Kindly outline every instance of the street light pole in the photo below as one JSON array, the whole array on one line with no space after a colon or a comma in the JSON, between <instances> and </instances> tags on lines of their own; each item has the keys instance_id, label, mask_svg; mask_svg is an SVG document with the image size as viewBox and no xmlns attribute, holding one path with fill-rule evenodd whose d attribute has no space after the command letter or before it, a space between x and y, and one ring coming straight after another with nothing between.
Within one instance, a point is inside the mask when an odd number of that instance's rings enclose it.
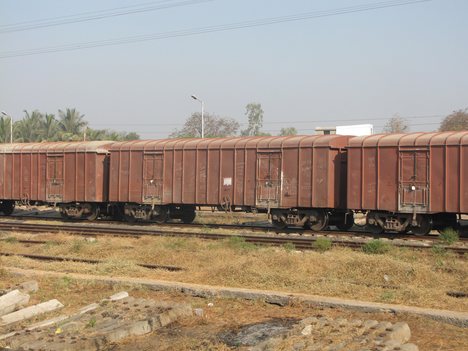
<instances>
[{"instance_id":1,"label":"street light pole","mask_svg":"<svg viewBox=\"0 0 468 351\"><path fill-rule=\"evenodd\" d=\"M1 114L10 118L10 142L12 145L13 141L13 128L12 117L5 112L6 111L1 111Z\"/></svg>"},{"instance_id":2,"label":"street light pole","mask_svg":"<svg viewBox=\"0 0 468 351\"><path fill-rule=\"evenodd\" d=\"M200 99L194 95L191 95L191 97L195 100L199 101L201 104L201 138L204 138L204 101Z\"/></svg>"}]
</instances>

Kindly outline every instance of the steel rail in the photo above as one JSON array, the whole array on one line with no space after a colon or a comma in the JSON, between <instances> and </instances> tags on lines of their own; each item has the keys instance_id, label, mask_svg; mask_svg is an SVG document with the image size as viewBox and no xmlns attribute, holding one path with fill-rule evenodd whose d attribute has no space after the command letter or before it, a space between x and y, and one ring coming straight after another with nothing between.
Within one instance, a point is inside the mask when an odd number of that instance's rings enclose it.
<instances>
[{"instance_id":1,"label":"steel rail","mask_svg":"<svg viewBox=\"0 0 468 351\"><path fill-rule=\"evenodd\" d=\"M132 226L128 227L108 227L93 225L56 225L36 223L0 222L0 230L33 233L60 233L74 234L86 236L93 236L106 235L135 238L137 239L143 236L187 237L211 240L217 240L228 239L236 236L241 237L248 243L263 245L270 245L279 246L287 244L293 244L296 249L305 250L314 249L314 242L322 235L310 236L306 237L300 236L290 236L264 235L241 233L232 234L220 233L194 232L186 232L178 230L171 230L169 231L136 227ZM368 239L348 237L334 237L329 237L334 246L339 246L356 248L360 248L366 244L369 240ZM416 241L413 242L409 241L400 242L397 240L393 240L392 245L400 247L405 247L415 249L426 249L431 248L435 246L426 242ZM462 254L468 253L468 247L460 247L440 245L445 249Z\"/></svg>"},{"instance_id":2,"label":"steel rail","mask_svg":"<svg viewBox=\"0 0 468 351\"><path fill-rule=\"evenodd\" d=\"M27 258L37 260L46 261L71 262L75 262L93 264L100 264L104 263L104 261L92 259L88 259L73 257L67 257L51 256L32 254L16 253L4 252L0 252L0 256L14 256ZM159 269L171 271L180 271L184 269L176 266L164 265L147 264L141 263L136 263L138 266L150 269Z\"/></svg>"},{"instance_id":3,"label":"steel rail","mask_svg":"<svg viewBox=\"0 0 468 351\"><path fill-rule=\"evenodd\" d=\"M405 240L415 240L420 241L424 240L431 241L438 241L438 237L434 235L426 235L420 236L408 234L394 233L388 233L374 234L369 232L357 230L342 231L334 230L328 230L317 232L302 228L292 228L280 229L270 225L240 224L190 223L166 223L158 224L149 222L147 223L143 222L131 223L101 219L92 223L98 224L109 224L115 226L130 226L140 228L145 228L157 226L159 228L169 228L171 232L174 227L213 229L226 229L243 231L248 230L254 232L260 232L263 234L287 234L314 235L318 234L325 235L356 236L360 236L363 238L383 238L392 240L396 239ZM9 217L25 220L42 220L56 222L60 224L81 223L91 224L87 220L79 219L65 219L58 217L54 217L22 215L13 215ZM461 237L460 241L468 241L468 238Z\"/></svg>"}]
</instances>

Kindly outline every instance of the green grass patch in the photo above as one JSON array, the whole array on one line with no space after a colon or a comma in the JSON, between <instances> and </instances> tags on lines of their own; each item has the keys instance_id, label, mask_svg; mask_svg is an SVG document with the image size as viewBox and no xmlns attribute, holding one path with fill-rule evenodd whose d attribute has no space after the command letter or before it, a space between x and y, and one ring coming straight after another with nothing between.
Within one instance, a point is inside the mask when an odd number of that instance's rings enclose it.
<instances>
[{"instance_id":1,"label":"green grass patch","mask_svg":"<svg viewBox=\"0 0 468 351\"><path fill-rule=\"evenodd\" d=\"M447 251L443 246L439 245L433 245L431 249L432 253L436 255L444 255L448 252Z\"/></svg>"},{"instance_id":2,"label":"green grass patch","mask_svg":"<svg viewBox=\"0 0 468 351\"><path fill-rule=\"evenodd\" d=\"M328 238L324 237L320 237L316 239L316 240L313 244L314 249L315 249L320 252L324 252L330 250L332 246L332 241Z\"/></svg>"},{"instance_id":3,"label":"green grass patch","mask_svg":"<svg viewBox=\"0 0 468 351\"><path fill-rule=\"evenodd\" d=\"M444 244L449 245L450 245L458 241L459 239L459 235L457 231L452 228L447 228L443 230L439 237L439 238Z\"/></svg>"},{"instance_id":4,"label":"green grass patch","mask_svg":"<svg viewBox=\"0 0 468 351\"><path fill-rule=\"evenodd\" d=\"M96 324L96 318L93 316L88 322L86 326L88 328L94 328Z\"/></svg>"},{"instance_id":5,"label":"green grass patch","mask_svg":"<svg viewBox=\"0 0 468 351\"><path fill-rule=\"evenodd\" d=\"M81 240L74 240L71 245L70 250L71 252L76 253L80 252L84 246L84 242Z\"/></svg>"},{"instance_id":6,"label":"green grass patch","mask_svg":"<svg viewBox=\"0 0 468 351\"><path fill-rule=\"evenodd\" d=\"M288 252L290 252L296 250L296 248L294 244L290 242L288 242L282 245L284 250Z\"/></svg>"},{"instance_id":7,"label":"green grass patch","mask_svg":"<svg viewBox=\"0 0 468 351\"><path fill-rule=\"evenodd\" d=\"M10 243L17 243L18 241L19 240L15 237L11 236L9 238L8 236L5 240L5 242Z\"/></svg>"},{"instance_id":8,"label":"green grass patch","mask_svg":"<svg viewBox=\"0 0 468 351\"><path fill-rule=\"evenodd\" d=\"M391 291L386 290L384 291L383 291L380 297L380 300L385 301L392 301L395 297L395 293Z\"/></svg>"},{"instance_id":9,"label":"green grass patch","mask_svg":"<svg viewBox=\"0 0 468 351\"><path fill-rule=\"evenodd\" d=\"M383 254L387 253L390 249L391 245L389 243L385 242L380 239L374 239L364 244L362 248L363 252L367 253L368 254Z\"/></svg>"},{"instance_id":10,"label":"green grass patch","mask_svg":"<svg viewBox=\"0 0 468 351\"><path fill-rule=\"evenodd\" d=\"M246 238L235 236L228 238L226 241L227 246L232 249L239 250L254 250L258 248L255 244L246 242L245 239Z\"/></svg>"}]
</instances>

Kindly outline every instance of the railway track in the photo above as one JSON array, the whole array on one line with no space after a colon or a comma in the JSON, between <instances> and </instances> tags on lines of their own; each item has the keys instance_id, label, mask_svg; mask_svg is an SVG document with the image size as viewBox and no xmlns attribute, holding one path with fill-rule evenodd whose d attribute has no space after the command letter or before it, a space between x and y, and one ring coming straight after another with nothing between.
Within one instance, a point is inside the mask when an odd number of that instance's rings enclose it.
<instances>
[{"instance_id":1,"label":"railway track","mask_svg":"<svg viewBox=\"0 0 468 351\"><path fill-rule=\"evenodd\" d=\"M175 237L198 238L208 240L221 240L231 238L235 236L242 237L246 242L261 245L270 245L279 246L287 244L293 244L296 249L303 250L309 250L314 248L314 242L325 233L335 246L349 247L358 249L365 245L373 237L357 237L347 232L332 232L318 233L312 236L300 236L269 234L265 234L261 235L252 233L240 232L233 234L209 232L189 232L178 229L172 229L166 230L151 228L143 226L113 226L93 225L83 222L71 224L26 223L15 221L0 221L0 231L7 231L33 233L65 233L74 235L89 236L115 236L136 238L137 239L144 236L156 236ZM431 240L402 240L396 239L392 240L392 245L414 249L427 249L433 247L436 243L441 244L437 239L431 237ZM468 253L468 246L442 246L446 249L461 254ZM33 240L28 243L33 244Z\"/></svg>"},{"instance_id":2,"label":"railway track","mask_svg":"<svg viewBox=\"0 0 468 351\"><path fill-rule=\"evenodd\" d=\"M374 234L367 232L363 229L346 231L330 230L319 232L297 227L282 229L277 228L265 221L253 221L240 224L199 223L190 223L186 224L178 222L172 222L157 224L158 230L165 228L169 231L179 231L186 228L199 229L226 229L230 230L258 232L264 234L287 234L310 235L314 236L318 234L328 236L332 235L349 236L360 236L364 238L372 237L373 238L383 238L391 240L397 239L401 240L430 241L438 242L437 235L430 235L420 236L409 234L386 233L378 234ZM55 210L46 211L53 216L22 214L11 215L10 218L14 218L20 220L36 220L56 222L60 225L74 223L84 223L89 224L87 220L73 219L64 219L59 216ZM113 220L99 219L94 224L108 224L114 226L130 226L125 222L121 222ZM132 224L132 227L142 228L146 228L156 227L155 223L140 222ZM461 240L467 239L462 236ZM31 213L36 213L40 211L34 211Z\"/></svg>"},{"instance_id":3,"label":"railway track","mask_svg":"<svg viewBox=\"0 0 468 351\"><path fill-rule=\"evenodd\" d=\"M88 259L72 257L65 257L53 256L30 254L17 253L5 252L0 252L0 256L12 256L28 258L30 259L43 261L70 262L75 262L91 264L99 264L103 263L103 261L92 259ZM184 269L176 266L162 265L149 264L141 263L137 263L138 266L150 269L159 269L171 271L180 271ZM23 240L22 243L27 242Z\"/></svg>"}]
</instances>

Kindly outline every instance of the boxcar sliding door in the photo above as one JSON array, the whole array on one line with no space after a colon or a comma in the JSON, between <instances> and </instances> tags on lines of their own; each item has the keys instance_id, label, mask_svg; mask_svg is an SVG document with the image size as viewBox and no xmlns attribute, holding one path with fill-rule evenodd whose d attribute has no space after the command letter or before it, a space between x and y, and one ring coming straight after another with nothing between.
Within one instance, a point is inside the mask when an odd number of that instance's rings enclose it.
<instances>
[{"instance_id":1,"label":"boxcar sliding door","mask_svg":"<svg viewBox=\"0 0 468 351\"><path fill-rule=\"evenodd\" d=\"M281 152L257 152L257 171L256 194L256 206L263 208L274 208L280 206L280 202L281 174L282 174L281 167Z\"/></svg>"},{"instance_id":2,"label":"boxcar sliding door","mask_svg":"<svg viewBox=\"0 0 468 351\"><path fill-rule=\"evenodd\" d=\"M399 150L399 210L403 212L411 212L415 211L420 212L424 212L428 210L429 198L429 150L424 148L408 148Z\"/></svg>"},{"instance_id":3,"label":"boxcar sliding door","mask_svg":"<svg viewBox=\"0 0 468 351\"><path fill-rule=\"evenodd\" d=\"M143 202L145 203L158 204L162 202L163 180L163 153L147 153L144 155L143 170Z\"/></svg>"},{"instance_id":4,"label":"boxcar sliding door","mask_svg":"<svg viewBox=\"0 0 468 351\"><path fill-rule=\"evenodd\" d=\"M63 155L47 155L47 161L46 184L46 195L47 201L56 203L63 201L64 182L64 159Z\"/></svg>"}]
</instances>

